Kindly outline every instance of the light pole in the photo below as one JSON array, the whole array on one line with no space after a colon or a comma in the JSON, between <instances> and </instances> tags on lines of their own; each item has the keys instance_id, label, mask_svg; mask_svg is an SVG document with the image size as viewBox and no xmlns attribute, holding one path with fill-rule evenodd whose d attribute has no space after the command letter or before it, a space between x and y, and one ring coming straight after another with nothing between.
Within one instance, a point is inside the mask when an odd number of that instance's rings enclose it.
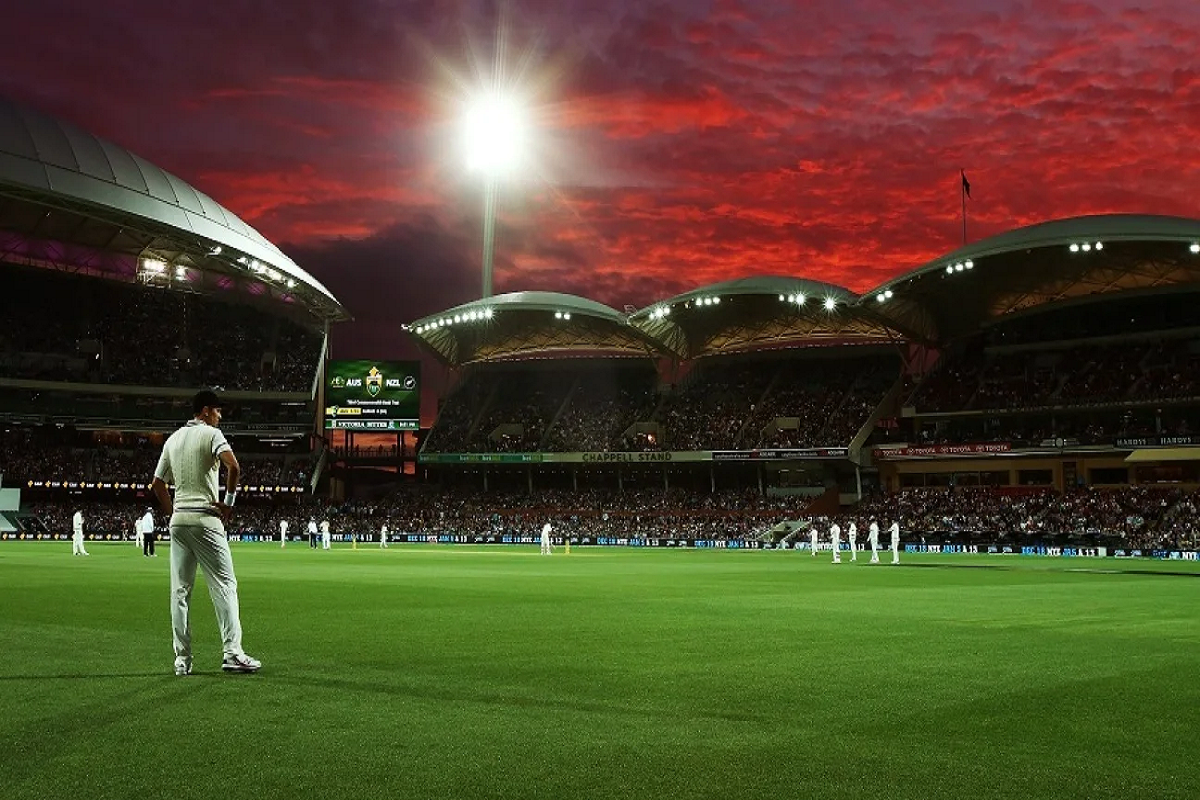
<instances>
[{"instance_id":1,"label":"light pole","mask_svg":"<svg viewBox=\"0 0 1200 800\"><path fill-rule=\"evenodd\" d=\"M496 92L490 92L474 99L468 108L464 120L464 142L468 169L484 176L484 205L482 259L482 297L486 298L492 296L492 282L495 224L500 180L515 170L520 164L525 131L521 110L514 97Z\"/></svg>"}]
</instances>

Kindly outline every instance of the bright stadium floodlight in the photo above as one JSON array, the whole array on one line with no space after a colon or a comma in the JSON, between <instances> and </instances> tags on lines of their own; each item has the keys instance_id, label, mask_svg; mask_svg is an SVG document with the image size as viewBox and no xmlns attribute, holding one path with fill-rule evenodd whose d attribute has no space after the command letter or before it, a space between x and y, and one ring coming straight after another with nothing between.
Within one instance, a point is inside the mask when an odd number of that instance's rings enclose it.
<instances>
[{"instance_id":1,"label":"bright stadium floodlight","mask_svg":"<svg viewBox=\"0 0 1200 800\"><path fill-rule=\"evenodd\" d=\"M828 311L832 311L836 306L836 299L831 297L825 300L824 304L824 308Z\"/></svg>"},{"instance_id":2,"label":"bright stadium floodlight","mask_svg":"<svg viewBox=\"0 0 1200 800\"><path fill-rule=\"evenodd\" d=\"M498 177L513 170L520 164L526 134L523 110L512 96L489 92L473 99L468 107L464 120L464 131L467 165L470 170L484 173L490 177Z\"/></svg>"},{"instance_id":3,"label":"bright stadium floodlight","mask_svg":"<svg viewBox=\"0 0 1200 800\"><path fill-rule=\"evenodd\" d=\"M1079 252L1080 246L1076 243L1072 243L1069 248L1070 252L1074 253Z\"/></svg>"},{"instance_id":4,"label":"bright stadium floodlight","mask_svg":"<svg viewBox=\"0 0 1200 800\"><path fill-rule=\"evenodd\" d=\"M1103 250L1103 243L1099 241L1095 243L1094 248L1098 251Z\"/></svg>"},{"instance_id":5,"label":"bright stadium floodlight","mask_svg":"<svg viewBox=\"0 0 1200 800\"><path fill-rule=\"evenodd\" d=\"M463 121L464 148L467 167L470 171L482 174L485 179L485 198L482 258L482 296L486 298L492 296L492 280L495 220L498 197L498 183L500 179L517 171L523 160L523 152L527 134L523 109L513 96L490 90L477 96L468 105Z\"/></svg>"},{"instance_id":6,"label":"bright stadium floodlight","mask_svg":"<svg viewBox=\"0 0 1200 800\"><path fill-rule=\"evenodd\" d=\"M1189 249L1192 254L1200 254L1200 243L1192 243Z\"/></svg>"}]
</instances>

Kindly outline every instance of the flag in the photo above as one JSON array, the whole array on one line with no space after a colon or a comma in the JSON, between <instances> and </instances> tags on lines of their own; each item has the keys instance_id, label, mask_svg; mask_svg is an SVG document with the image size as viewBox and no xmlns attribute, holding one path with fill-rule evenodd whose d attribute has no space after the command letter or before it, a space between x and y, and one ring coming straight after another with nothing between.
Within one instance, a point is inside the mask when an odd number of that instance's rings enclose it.
<instances>
[{"instance_id":1,"label":"flag","mask_svg":"<svg viewBox=\"0 0 1200 800\"><path fill-rule=\"evenodd\" d=\"M970 199L971 193L970 188L970 184L965 174L965 170L960 170L963 191L966 197Z\"/></svg>"}]
</instances>

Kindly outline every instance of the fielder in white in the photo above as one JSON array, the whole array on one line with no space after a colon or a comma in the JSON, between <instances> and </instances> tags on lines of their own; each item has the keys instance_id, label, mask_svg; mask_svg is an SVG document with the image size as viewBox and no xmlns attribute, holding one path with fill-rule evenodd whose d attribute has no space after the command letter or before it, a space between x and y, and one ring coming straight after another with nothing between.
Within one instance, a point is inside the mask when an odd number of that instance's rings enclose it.
<instances>
[{"instance_id":1,"label":"fielder in white","mask_svg":"<svg viewBox=\"0 0 1200 800\"><path fill-rule=\"evenodd\" d=\"M813 557L817 556L818 542L818 529L814 523L810 522L810 550Z\"/></svg>"},{"instance_id":2,"label":"fielder in white","mask_svg":"<svg viewBox=\"0 0 1200 800\"><path fill-rule=\"evenodd\" d=\"M205 389L193 397L194 419L172 434L166 441L154 475L152 489L161 506L170 516L171 552L171 610L175 658L174 671L178 677L192 672L190 601L198 564L203 567L222 637L223 655L222 670L230 672L256 672L262 664L243 651L237 584L224 524L229 517L236 500L240 467L231 447L217 426L222 417L220 400L214 392ZM220 463L226 467L226 490L223 501L218 499L218 476ZM175 485L175 499L169 494L168 481Z\"/></svg>"},{"instance_id":3,"label":"fielder in white","mask_svg":"<svg viewBox=\"0 0 1200 800\"><path fill-rule=\"evenodd\" d=\"M879 563L878 551L879 543L879 536L880 532L878 523L873 519L869 526L869 531L868 536L871 547L871 556L870 563L874 564Z\"/></svg>"},{"instance_id":4,"label":"fielder in white","mask_svg":"<svg viewBox=\"0 0 1200 800\"><path fill-rule=\"evenodd\" d=\"M388 527L385 522L381 527L380 534L380 548L389 548L388 539Z\"/></svg>"},{"instance_id":5,"label":"fielder in white","mask_svg":"<svg viewBox=\"0 0 1200 800\"><path fill-rule=\"evenodd\" d=\"M857 561L857 529L855 521L850 521L848 528L848 538L851 554L851 561L853 562Z\"/></svg>"},{"instance_id":6,"label":"fielder in white","mask_svg":"<svg viewBox=\"0 0 1200 800\"><path fill-rule=\"evenodd\" d=\"M552 528L551 524L547 521L542 528L541 533L541 555L548 555L552 554L552 547L550 541L550 536Z\"/></svg>"},{"instance_id":7,"label":"fielder in white","mask_svg":"<svg viewBox=\"0 0 1200 800\"><path fill-rule=\"evenodd\" d=\"M323 520L320 524L321 539L322 543L322 548L326 550L330 550L330 525L327 520Z\"/></svg>"},{"instance_id":8,"label":"fielder in white","mask_svg":"<svg viewBox=\"0 0 1200 800\"><path fill-rule=\"evenodd\" d=\"M72 554L87 556L89 555L84 546L84 519L81 511L77 510L73 516Z\"/></svg>"},{"instance_id":9,"label":"fielder in white","mask_svg":"<svg viewBox=\"0 0 1200 800\"><path fill-rule=\"evenodd\" d=\"M900 542L900 529L898 521L893 521L892 525L889 527L891 548L892 552L892 564L899 564L898 550Z\"/></svg>"},{"instance_id":10,"label":"fielder in white","mask_svg":"<svg viewBox=\"0 0 1200 800\"><path fill-rule=\"evenodd\" d=\"M289 525L287 520L280 520L280 536L281 548L286 547L287 533Z\"/></svg>"},{"instance_id":11,"label":"fielder in white","mask_svg":"<svg viewBox=\"0 0 1200 800\"><path fill-rule=\"evenodd\" d=\"M840 552L839 548L840 544L840 538L841 530L835 521L831 526L830 532L833 555L832 563L841 563Z\"/></svg>"},{"instance_id":12,"label":"fielder in white","mask_svg":"<svg viewBox=\"0 0 1200 800\"><path fill-rule=\"evenodd\" d=\"M143 525L142 518L140 516L134 523L135 541L135 545L139 550L144 546L143 531Z\"/></svg>"}]
</instances>

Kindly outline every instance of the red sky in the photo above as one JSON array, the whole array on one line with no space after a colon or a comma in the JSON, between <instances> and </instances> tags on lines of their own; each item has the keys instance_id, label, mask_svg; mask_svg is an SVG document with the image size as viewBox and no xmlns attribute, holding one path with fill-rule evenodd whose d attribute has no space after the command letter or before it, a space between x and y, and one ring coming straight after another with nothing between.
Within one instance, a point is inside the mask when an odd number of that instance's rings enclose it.
<instances>
[{"instance_id":1,"label":"red sky","mask_svg":"<svg viewBox=\"0 0 1200 800\"><path fill-rule=\"evenodd\" d=\"M40 0L5 10L6 43L0 54L0 92L115 141L199 187L251 223L329 285L361 322L341 354L389 356L396 324L478 296L480 187L461 167L454 125L464 87L492 68L497 27L505 30L506 69L535 95L536 168L525 181L502 187L495 291L539 289L582 294L616 306L638 306L710 282L754 274L790 274L838 283L859 291L954 248L961 240L958 170L965 167L974 191L969 207L971 239L1029 223L1077 214L1122 211L1196 216L1200 181L1200 4L1186 0L1088 2L977 0L892 3L880 0L615 2L529 0L509 3L286 0L195 4L128 0L119 4Z\"/></svg>"}]
</instances>

